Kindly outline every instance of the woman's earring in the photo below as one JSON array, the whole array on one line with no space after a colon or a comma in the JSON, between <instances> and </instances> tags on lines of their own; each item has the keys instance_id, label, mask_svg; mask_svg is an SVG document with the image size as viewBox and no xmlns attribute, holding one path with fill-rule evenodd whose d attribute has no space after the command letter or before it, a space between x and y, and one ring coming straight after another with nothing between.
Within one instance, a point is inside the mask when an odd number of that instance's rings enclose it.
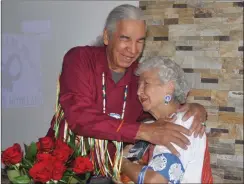
<instances>
[{"instance_id":1,"label":"woman's earring","mask_svg":"<svg viewBox=\"0 0 244 184\"><path fill-rule=\"evenodd\" d=\"M165 105L168 105L171 100L171 96L170 95L166 95L164 98L164 101Z\"/></svg>"}]
</instances>

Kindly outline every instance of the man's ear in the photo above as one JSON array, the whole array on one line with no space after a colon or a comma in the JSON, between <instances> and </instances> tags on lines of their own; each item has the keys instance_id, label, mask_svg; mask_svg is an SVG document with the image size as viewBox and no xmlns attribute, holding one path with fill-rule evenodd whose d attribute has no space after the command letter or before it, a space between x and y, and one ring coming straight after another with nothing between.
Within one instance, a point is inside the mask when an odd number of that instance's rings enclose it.
<instances>
[{"instance_id":1,"label":"man's ear","mask_svg":"<svg viewBox=\"0 0 244 184\"><path fill-rule=\"evenodd\" d=\"M104 45L108 45L109 40L108 31L105 29L104 28L103 35L103 39Z\"/></svg>"}]
</instances>

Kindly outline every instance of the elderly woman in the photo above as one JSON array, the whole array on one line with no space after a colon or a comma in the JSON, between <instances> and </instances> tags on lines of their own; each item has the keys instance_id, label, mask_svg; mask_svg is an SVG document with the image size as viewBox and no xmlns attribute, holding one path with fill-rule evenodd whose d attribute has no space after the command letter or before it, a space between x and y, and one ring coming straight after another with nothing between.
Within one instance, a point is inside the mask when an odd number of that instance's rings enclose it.
<instances>
[{"instance_id":1,"label":"elderly woman","mask_svg":"<svg viewBox=\"0 0 244 184\"><path fill-rule=\"evenodd\" d=\"M174 145L180 155L177 156L173 154L164 146L157 145L150 148L151 152L151 156L149 156L149 161L147 165L142 165L132 162L126 158L123 158L122 165L122 173L128 177L134 182L139 183L212 183L212 178L209 160L209 153L207 147L206 135L205 134L201 137L187 136L191 143L188 147L188 149L182 149L176 145ZM183 70L174 62L163 57L154 57L145 61L140 64L136 74L140 76L138 90L137 94L144 110L150 113L156 120L161 119L165 119L174 117L174 123L190 129L194 116L184 122L182 120L184 113L177 111L180 105L186 102L187 95L190 89L185 78ZM203 172L203 168L207 168L207 170ZM208 155L208 161L206 158Z\"/></svg>"}]
</instances>

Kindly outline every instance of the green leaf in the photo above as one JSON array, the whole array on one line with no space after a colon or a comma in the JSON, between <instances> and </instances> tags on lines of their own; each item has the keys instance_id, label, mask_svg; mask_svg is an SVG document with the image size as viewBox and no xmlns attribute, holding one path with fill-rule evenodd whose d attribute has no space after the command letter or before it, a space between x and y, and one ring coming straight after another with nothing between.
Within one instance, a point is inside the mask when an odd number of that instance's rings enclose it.
<instances>
[{"instance_id":1,"label":"green leaf","mask_svg":"<svg viewBox=\"0 0 244 184\"><path fill-rule=\"evenodd\" d=\"M28 160L25 158L23 158L22 161L22 167L27 168L31 168L33 166L32 162Z\"/></svg>"},{"instance_id":2,"label":"green leaf","mask_svg":"<svg viewBox=\"0 0 244 184\"><path fill-rule=\"evenodd\" d=\"M71 181L73 181L69 183L77 183L82 184L86 184L86 180L83 180L78 177L79 176L74 175L74 176Z\"/></svg>"},{"instance_id":3,"label":"green leaf","mask_svg":"<svg viewBox=\"0 0 244 184\"><path fill-rule=\"evenodd\" d=\"M68 145L73 149L75 149L75 137L76 137L74 133L70 132L72 133L69 133L69 140Z\"/></svg>"},{"instance_id":4,"label":"green leaf","mask_svg":"<svg viewBox=\"0 0 244 184\"><path fill-rule=\"evenodd\" d=\"M28 147L25 143L24 145L24 149L25 153L27 153Z\"/></svg>"},{"instance_id":5,"label":"green leaf","mask_svg":"<svg viewBox=\"0 0 244 184\"><path fill-rule=\"evenodd\" d=\"M26 184L30 183L31 180L30 179L27 175L22 175L24 176L19 176L15 177L13 183L16 184Z\"/></svg>"},{"instance_id":6,"label":"green leaf","mask_svg":"<svg viewBox=\"0 0 244 184\"><path fill-rule=\"evenodd\" d=\"M10 181L13 182L16 177L20 176L20 172L17 170L7 170L7 174Z\"/></svg>"},{"instance_id":7,"label":"green leaf","mask_svg":"<svg viewBox=\"0 0 244 184\"><path fill-rule=\"evenodd\" d=\"M37 151L37 147L35 142L32 142L28 148L26 154L26 159L28 160L32 160L32 162L35 158Z\"/></svg>"}]
</instances>

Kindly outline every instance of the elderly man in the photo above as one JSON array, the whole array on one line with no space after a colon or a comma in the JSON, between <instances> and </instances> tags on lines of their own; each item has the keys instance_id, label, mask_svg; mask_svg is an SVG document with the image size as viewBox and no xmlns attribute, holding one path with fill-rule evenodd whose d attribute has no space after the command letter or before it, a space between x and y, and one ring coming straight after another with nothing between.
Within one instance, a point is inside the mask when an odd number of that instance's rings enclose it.
<instances>
[{"instance_id":1,"label":"elderly man","mask_svg":"<svg viewBox=\"0 0 244 184\"><path fill-rule=\"evenodd\" d=\"M187 111L184 120L188 119L194 113L195 119L190 130L176 124L168 123L161 119L156 123L150 124L138 123L137 120L143 112L142 107L137 97L138 78L133 74L137 66L137 62L143 50L146 34L146 27L142 11L138 8L131 5L120 5L112 10L107 18L103 33L103 46L82 46L73 48L68 51L64 57L62 72L60 78L60 87L59 102L64 112L64 118L67 122L70 129L78 135L86 137L92 137L97 139L112 140L133 143L137 140L144 140L159 145L164 145L174 154L178 153L171 143L175 143L186 150L189 141L183 134L190 135L193 131L197 135L203 135L205 128L202 124L206 119L206 111L201 105L195 104L187 104L183 105L180 111ZM54 119L53 120L48 135L52 135L53 131ZM64 121L60 125L60 132L63 132L64 126Z\"/></svg>"}]
</instances>

